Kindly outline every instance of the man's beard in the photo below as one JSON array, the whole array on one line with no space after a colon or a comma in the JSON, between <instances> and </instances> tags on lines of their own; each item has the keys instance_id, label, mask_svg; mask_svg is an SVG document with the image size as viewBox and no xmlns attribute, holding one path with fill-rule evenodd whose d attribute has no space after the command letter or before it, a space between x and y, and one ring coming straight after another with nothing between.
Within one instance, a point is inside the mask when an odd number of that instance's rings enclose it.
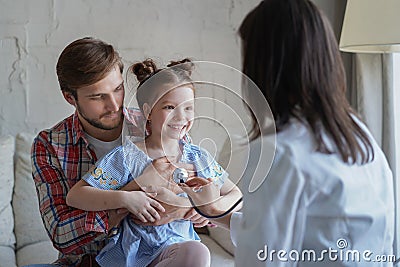
<instances>
[{"instance_id":1,"label":"man's beard","mask_svg":"<svg viewBox=\"0 0 400 267\"><path fill-rule=\"evenodd\" d=\"M77 105L77 110L82 117L83 118L91 125L99 129L106 130L112 130L118 128L121 124L123 116L123 113L121 113L121 117L119 121L114 125L109 125L109 126L102 123L101 122L99 119L91 119L87 117L86 116L82 111L79 105ZM122 106L121 106L119 110L122 110ZM101 116L105 116L109 114L105 114Z\"/></svg>"}]
</instances>

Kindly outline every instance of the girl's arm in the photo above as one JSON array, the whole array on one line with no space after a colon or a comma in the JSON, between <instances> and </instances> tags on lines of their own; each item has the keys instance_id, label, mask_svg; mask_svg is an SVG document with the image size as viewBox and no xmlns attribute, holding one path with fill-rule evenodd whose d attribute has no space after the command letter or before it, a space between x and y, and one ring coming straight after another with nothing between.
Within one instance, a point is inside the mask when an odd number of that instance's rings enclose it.
<instances>
[{"instance_id":1,"label":"girl's arm","mask_svg":"<svg viewBox=\"0 0 400 267\"><path fill-rule=\"evenodd\" d=\"M187 197L182 197L178 196L173 192L165 187L155 186L149 186L144 189L147 193L151 195L153 194L155 199L160 202L166 211L161 214L161 219L155 222L151 223L142 223L139 221L134 219L135 224L147 225L151 225L155 226L158 225L162 225L173 221L178 220L184 219L184 217L188 212L188 211L192 209L190 202Z\"/></svg>"},{"instance_id":2,"label":"girl's arm","mask_svg":"<svg viewBox=\"0 0 400 267\"><path fill-rule=\"evenodd\" d=\"M124 208L133 214L143 222L159 220L160 218L158 212L164 212L165 210L162 205L150 197L145 193L141 191L108 190L99 189L91 186L85 180L80 180L68 192L66 201L69 206L88 211L93 211L108 210Z\"/></svg>"}]
</instances>

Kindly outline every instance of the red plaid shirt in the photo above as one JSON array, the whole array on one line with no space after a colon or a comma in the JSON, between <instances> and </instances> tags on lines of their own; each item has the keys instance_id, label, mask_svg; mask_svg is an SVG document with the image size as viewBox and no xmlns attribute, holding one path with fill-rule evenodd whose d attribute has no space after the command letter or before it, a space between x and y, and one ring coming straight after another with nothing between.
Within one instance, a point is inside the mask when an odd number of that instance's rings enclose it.
<instances>
[{"instance_id":1,"label":"red plaid shirt","mask_svg":"<svg viewBox=\"0 0 400 267\"><path fill-rule=\"evenodd\" d=\"M97 159L95 153L90 148L76 112L50 129L40 132L34 141L31 152L32 162L32 172L38 196L41 215L47 232L55 247L61 252L57 264L75 266L79 264L83 255L88 254L96 254L103 248L108 229L108 217L106 211L94 212L88 212L70 207L66 203L67 191L93 166ZM124 109L124 128L128 130L129 135L140 135L143 118L141 112L135 109Z\"/></svg>"}]
</instances>

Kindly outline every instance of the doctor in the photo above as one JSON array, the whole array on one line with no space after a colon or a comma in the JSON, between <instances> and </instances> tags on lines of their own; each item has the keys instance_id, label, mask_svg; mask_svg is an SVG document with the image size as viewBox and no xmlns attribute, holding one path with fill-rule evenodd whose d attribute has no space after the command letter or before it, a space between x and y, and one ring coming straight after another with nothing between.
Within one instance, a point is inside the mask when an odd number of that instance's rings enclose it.
<instances>
[{"instance_id":1,"label":"doctor","mask_svg":"<svg viewBox=\"0 0 400 267\"><path fill-rule=\"evenodd\" d=\"M213 222L231 229L231 236L237 247L235 255L236 266L367 266L392 266L391 262L378 262L379 256L392 255L392 246L394 235L394 201L392 175L384 155L367 128L349 104L345 96L345 74L336 40L327 19L310 0L263 0L244 20L239 31L243 46L243 72L251 78L261 90L269 104L275 119L276 127L276 150L272 167L260 187L255 192L246 192L256 164L257 155L250 153L250 161L243 177L244 206L241 213L234 213ZM212 183L195 178L182 187L198 206L219 197ZM254 136L250 148L256 150L262 141L269 143L270 136L262 134L262 125L252 129ZM218 214L223 212L216 202L200 207L205 213ZM191 190L202 185L204 190ZM255 101L250 93L248 101Z\"/></svg>"}]
</instances>

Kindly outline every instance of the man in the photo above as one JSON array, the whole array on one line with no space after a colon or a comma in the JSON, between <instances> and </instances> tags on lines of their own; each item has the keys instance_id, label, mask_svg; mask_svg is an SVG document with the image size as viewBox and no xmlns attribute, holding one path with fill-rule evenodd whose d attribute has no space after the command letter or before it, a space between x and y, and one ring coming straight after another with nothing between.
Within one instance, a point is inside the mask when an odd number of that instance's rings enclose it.
<instances>
[{"instance_id":1,"label":"man","mask_svg":"<svg viewBox=\"0 0 400 267\"><path fill-rule=\"evenodd\" d=\"M127 129L130 135L138 135L143 132L140 126L143 120L139 111L123 109L124 93L123 64L118 54L112 46L100 40L91 38L82 38L71 43L62 51L57 64L57 74L62 93L66 101L75 107L75 113L50 129L40 132L34 141L32 148L32 172L38 194L40 210L44 225L55 248L61 252L56 264L76 266L96 266L95 257L104 245L105 238L121 221L126 216L126 212L107 211L89 212L72 208L66 205L66 196L68 191L94 164L101 157L115 147L122 144L122 131L123 127ZM196 215L192 210L174 207L168 207L167 211L156 224L161 224L178 219L190 219L200 226L209 222ZM175 167L168 163L166 158L155 160L144 175L170 177Z\"/></svg>"}]
</instances>

